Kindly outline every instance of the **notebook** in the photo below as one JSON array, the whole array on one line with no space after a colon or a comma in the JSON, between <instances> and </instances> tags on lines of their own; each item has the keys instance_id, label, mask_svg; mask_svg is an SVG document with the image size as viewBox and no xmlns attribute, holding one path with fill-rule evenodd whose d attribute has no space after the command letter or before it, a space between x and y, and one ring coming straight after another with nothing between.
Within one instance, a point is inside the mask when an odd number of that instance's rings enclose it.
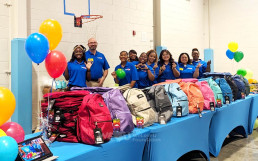
<instances>
[{"instance_id":1,"label":"notebook","mask_svg":"<svg viewBox=\"0 0 258 161\"><path fill-rule=\"evenodd\" d=\"M18 148L19 152L16 161L50 161L54 160L59 157L53 155L52 153L48 147L45 143L41 136L37 136L37 137L32 138L19 143L18 144Z\"/></svg>"}]
</instances>

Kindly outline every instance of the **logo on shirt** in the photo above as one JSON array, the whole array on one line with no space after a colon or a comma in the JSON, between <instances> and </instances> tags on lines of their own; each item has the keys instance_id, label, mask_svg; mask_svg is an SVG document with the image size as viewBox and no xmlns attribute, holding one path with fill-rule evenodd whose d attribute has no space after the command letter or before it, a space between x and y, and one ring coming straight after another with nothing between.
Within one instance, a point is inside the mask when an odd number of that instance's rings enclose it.
<instances>
[{"instance_id":1,"label":"logo on shirt","mask_svg":"<svg viewBox=\"0 0 258 161\"><path fill-rule=\"evenodd\" d=\"M124 70L130 71L130 69L126 69Z\"/></svg>"},{"instance_id":2,"label":"logo on shirt","mask_svg":"<svg viewBox=\"0 0 258 161\"><path fill-rule=\"evenodd\" d=\"M80 68L86 69L86 67L82 67Z\"/></svg>"},{"instance_id":3,"label":"logo on shirt","mask_svg":"<svg viewBox=\"0 0 258 161\"><path fill-rule=\"evenodd\" d=\"M98 59L102 59L102 57L97 57Z\"/></svg>"},{"instance_id":4,"label":"logo on shirt","mask_svg":"<svg viewBox=\"0 0 258 161\"><path fill-rule=\"evenodd\" d=\"M191 68L186 68L189 69L193 69Z\"/></svg>"}]
</instances>

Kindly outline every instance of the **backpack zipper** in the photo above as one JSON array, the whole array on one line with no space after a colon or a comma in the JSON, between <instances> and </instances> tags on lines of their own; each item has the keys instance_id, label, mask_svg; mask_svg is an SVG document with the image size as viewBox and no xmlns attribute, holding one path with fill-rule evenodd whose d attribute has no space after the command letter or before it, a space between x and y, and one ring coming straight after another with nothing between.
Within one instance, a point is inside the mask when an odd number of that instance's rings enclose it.
<instances>
[{"instance_id":1,"label":"backpack zipper","mask_svg":"<svg viewBox=\"0 0 258 161\"><path fill-rule=\"evenodd\" d=\"M150 107L148 107L148 108L140 110L141 111L136 111L136 113L141 112L152 108Z\"/></svg>"}]
</instances>

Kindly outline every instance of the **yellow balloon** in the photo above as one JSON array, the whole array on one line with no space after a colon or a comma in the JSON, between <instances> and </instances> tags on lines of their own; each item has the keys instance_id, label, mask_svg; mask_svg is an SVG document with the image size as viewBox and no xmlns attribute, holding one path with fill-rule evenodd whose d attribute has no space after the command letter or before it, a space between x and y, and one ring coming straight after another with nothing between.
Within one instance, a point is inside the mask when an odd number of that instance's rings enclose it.
<instances>
[{"instance_id":1,"label":"yellow balloon","mask_svg":"<svg viewBox=\"0 0 258 161\"><path fill-rule=\"evenodd\" d=\"M10 119L10 118L12 115L15 109L16 103L15 98L12 92L8 89L4 87L0 87L0 126Z\"/></svg>"},{"instance_id":2,"label":"yellow balloon","mask_svg":"<svg viewBox=\"0 0 258 161\"><path fill-rule=\"evenodd\" d=\"M54 50L58 45L61 40L62 36L62 28L59 22L53 19L48 19L44 21L40 26L39 32L46 36L49 42L49 44L50 50Z\"/></svg>"},{"instance_id":3,"label":"yellow balloon","mask_svg":"<svg viewBox=\"0 0 258 161\"><path fill-rule=\"evenodd\" d=\"M236 52L238 48L238 43L234 42L230 42L228 45L228 49L233 52Z\"/></svg>"},{"instance_id":4,"label":"yellow balloon","mask_svg":"<svg viewBox=\"0 0 258 161\"><path fill-rule=\"evenodd\" d=\"M244 77L249 80L250 78L251 80L253 76L253 72L252 71L247 69L247 71L246 69L247 73Z\"/></svg>"},{"instance_id":5,"label":"yellow balloon","mask_svg":"<svg viewBox=\"0 0 258 161\"><path fill-rule=\"evenodd\" d=\"M0 130L0 137L5 136L7 136L5 132L1 129Z\"/></svg>"}]
</instances>

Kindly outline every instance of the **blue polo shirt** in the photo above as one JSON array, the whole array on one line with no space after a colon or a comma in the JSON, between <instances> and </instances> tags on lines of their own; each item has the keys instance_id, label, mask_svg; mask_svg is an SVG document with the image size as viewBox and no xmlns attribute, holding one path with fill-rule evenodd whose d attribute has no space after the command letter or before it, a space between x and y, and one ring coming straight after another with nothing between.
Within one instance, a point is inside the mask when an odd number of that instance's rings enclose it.
<instances>
[{"instance_id":1,"label":"blue polo shirt","mask_svg":"<svg viewBox=\"0 0 258 161\"><path fill-rule=\"evenodd\" d=\"M74 62L68 62L67 66L69 75L69 79L68 86L72 86L87 87L86 82L86 74L87 70L86 66L83 60L80 64L77 60L72 61Z\"/></svg>"},{"instance_id":2,"label":"blue polo shirt","mask_svg":"<svg viewBox=\"0 0 258 161\"><path fill-rule=\"evenodd\" d=\"M196 67L200 62L201 65L199 69L199 75L198 79L203 77L203 73L207 72L206 71L207 66L207 62L204 61L200 59L197 61L193 61L192 64Z\"/></svg>"},{"instance_id":3,"label":"blue polo shirt","mask_svg":"<svg viewBox=\"0 0 258 161\"><path fill-rule=\"evenodd\" d=\"M127 62L124 68L120 65L122 64L116 66L115 71L120 68L124 70L126 74L125 78L121 79L118 78L119 82L119 86L121 86L129 83L130 85L131 81L135 81L139 80L138 73L136 68L134 64L130 62ZM137 88L137 83L135 83L134 88Z\"/></svg>"},{"instance_id":4,"label":"blue polo shirt","mask_svg":"<svg viewBox=\"0 0 258 161\"><path fill-rule=\"evenodd\" d=\"M97 51L95 55L88 50L85 54L86 60L88 62L93 62L92 66L91 67L91 80L96 81L103 76L103 70L106 70L110 68L110 67L104 55L101 53Z\"/></svg>"},{"instance_id":5,"label":"blue polo shirt","mask_svg":"<svg viewBox=\"0 0 258 161\"><path fill-rule=\"evenodd\" d=\"M171 63L169 63L165 66L166 68L160 76L158 76L157 81L158 83L163 82L165 82L165 80L169 80L176 79L176 78L173 73L172 68L172 67ZM177 64L176 68L179 72L179 66L177 62L174 62ZM158 68L160 69L162 65L159 63L158 64Z\"/></svg>"},{"instance_id":6,"label":"blue polo shirt","mask_svg":"<svg viewBox=\"0 0 258 161\"><path fill-rule=\"evenodd\" d=\"M159 68L158 66L155 70L153 69L154 70L154 74L155 80L151 82L151 86L152 85L157 83L157 79L159 74ZM149 66L153 68L155 64L156 63L153 63Z\"/></svg>"},{"instance_id":7,"label":"blue polo shirt","mask_svg":"<svg viewBox=\"0 0 258 161\"><path fill-rule=\"evenodd\" d=\"M193 78L193 75L195 71L195 69L194 65L189 64L185 65L181 63L179 63L179 66L180 78Z\"/></svg>"},{"instance_id":8,"label":"blue polo shirt","mask_svg":"<svg viewBox=\"0 0 258 161\"><path fill-rule=\"evenodd\" d=\"M139 80L137 80L138 88L140 88L140 89L148 87L152 85L153 84L151 80L149 80L147 70L143 69L139 69L141 68L137 69L138 74L139 78ZM153 75L154 75L154 72L152 67L146 64L149 70L150 70Z\"/></svg>"}]
</instances>

